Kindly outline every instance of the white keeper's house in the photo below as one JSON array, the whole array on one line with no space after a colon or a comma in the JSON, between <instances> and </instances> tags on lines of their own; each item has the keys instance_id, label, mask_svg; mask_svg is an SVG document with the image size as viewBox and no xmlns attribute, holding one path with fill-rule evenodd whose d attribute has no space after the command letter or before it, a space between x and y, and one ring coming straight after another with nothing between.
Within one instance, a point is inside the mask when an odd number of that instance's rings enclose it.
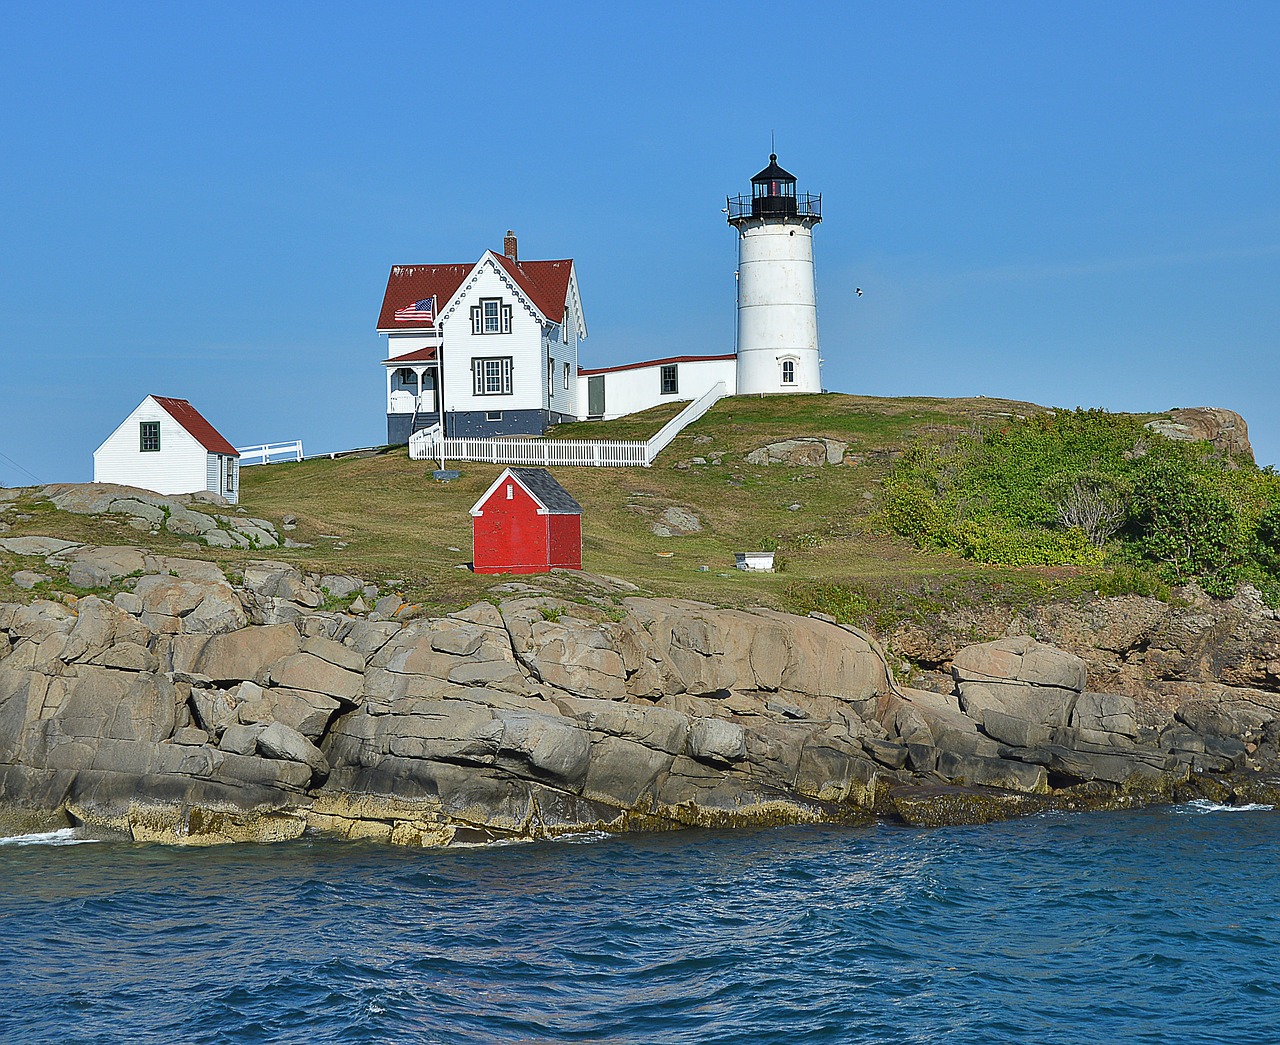
<instances>
[{"instance_id":1,"label":"white keeper's house","mask_svg":"<svg viewBox=\"0 0 1280 1045\"><path fill-rule=\"evenodd\" d=\"M148 395L94 452L94 482L127 485L166 495L206 491L218 494L231 503L238 503L239 481L239 452L187 400Z\"/></svg>"},{"instance_id":2,"label":"white keeper's house","mask_svg":"<svg viewBox=\"0 0 1280 1045\"><path fill-rule=\"evenodd\" d=\"M587 335L573 260L519 261L516 237L508 231L502 255L488 249L474 264L396 265L390 271L377 331L388 336L386 371L388 444L406 443L413 432L436 424L443 418L447 436L541 435L548 425L577 418L578 345Z\"/></svg>"},{"instance_id":3,"label":"white keeper's house","mask_svg":"<svg viewBox=\"0 0 1280 1045\"><path fill-rule=\"evenodd\" d=\"M520 261L515 233L507 231L502 255L488 249L475 264L396 265L390 271L376 330L388 337L386 372L388 444L405 444L414 432L441 424L446 437L542 435L549 425L574 420L617 418L666 402L695 400L721 382L727 395L821 392L811 228L821 221L821 196L797 195L795 178L771 157L769 165L752 179L752 195L730 197L725 212L739 239L737 344L733 353L685 355L598 368L580 367L579 344L588 337L573 260Z\"/></svg>"}]
</instances>

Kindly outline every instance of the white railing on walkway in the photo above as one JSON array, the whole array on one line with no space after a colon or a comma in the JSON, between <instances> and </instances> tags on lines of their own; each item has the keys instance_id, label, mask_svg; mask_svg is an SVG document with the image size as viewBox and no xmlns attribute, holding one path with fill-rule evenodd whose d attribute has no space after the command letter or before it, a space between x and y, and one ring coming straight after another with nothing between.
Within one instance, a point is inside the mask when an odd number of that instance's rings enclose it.
<instances>
[{"instance_id":1,"label":"white railing on walkway","mask_svg":"<svg viewBox=\"0 0 1280 1045\"><path fill-rule=\"evenodd\" d=\"M272 463L285 460L299 461L303 460L303 445L301 439L296 441L271 443L236 448L240 456L240 467Z\"/></svg>"},{"instance_id":2,"label":"white railing on walkway","mask_svg":"<svg viewBox=\"0 0 1280 1045\"><path fill-rule=\"evenodd\" d=\"M717 383L692 402L646 442L646 466L650 465L660 452L668 446L679 432L702 416L721 398L726 394L726 384L722 381Z\"/></svg>"},{"instance_id":3,"label":"white railing on walkway","mask_svg":"<svg viewBox=\"0 0 1280 1045\"><path fill-rule=\"evenodd\" d=\"M411 460L423 460L439 456L436 448L441 435L441 424L438 422L430 427L413 432L409 440L409 455Z\"/></svg>"},{"instance_id":4,"label":"white railing on walkway","mask_svg":"<svg viewBox=\"0 0 1280 1045\"><path fill-rule=\"evenodd\" d=\"M409 439L409 457L414 460L437 459L531 466L649 467L660 452L668 446L679 432L705 414L715 402L726 394L725 382L719 382L690 404L647 441L609 440L564 440L537 438L443 438L440 423L414 433Z\"/></svg>"}]
</instances>

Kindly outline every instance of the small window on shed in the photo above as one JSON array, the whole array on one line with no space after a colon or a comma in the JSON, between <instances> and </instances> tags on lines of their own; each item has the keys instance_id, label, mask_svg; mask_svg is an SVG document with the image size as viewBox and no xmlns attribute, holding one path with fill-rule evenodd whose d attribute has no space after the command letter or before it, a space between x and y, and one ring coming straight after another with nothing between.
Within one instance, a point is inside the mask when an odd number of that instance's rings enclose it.
<instances>
[{"instance_id":1,"label":"small window on shed","mask_svg":"<svg viewBox=\"0 0 1280 1045\"><path fill-rule=\"evenodd\" d=\"M661 394L678 394L678 369L676 364L663 365L660 370Z\"/></svg>"},{"instance_id":2,"label":"small window on shed","mask_svg":"<svg viewBox=\"0 0 1280 1045\"><path fill-rule=\"evenodd\" d=\"M506 498L509 500L513 499L513 484L509 482L506 486Z\"/></svg>"},{"instance_id":3,"label":"small window on shed","mask_svg":"<svg viewBox=\"0 0 1280 1045\"><path fill-rule=\"evenodd\" d=\"M237 464L235 460L231 458L226 458L225 481L225 492L229 494L234 493Z\"/></svg>"},{"instance_id":4,"label":"small window on shed","mask_svg":"<svg viewBox=\"0 0 1280 1045\"><path fill-rule=\"evenodd\" d=\"M161 450L160 435L160 421L141 421L140 426L140 452L157 452Z\"/></svg>"}]
</instances>

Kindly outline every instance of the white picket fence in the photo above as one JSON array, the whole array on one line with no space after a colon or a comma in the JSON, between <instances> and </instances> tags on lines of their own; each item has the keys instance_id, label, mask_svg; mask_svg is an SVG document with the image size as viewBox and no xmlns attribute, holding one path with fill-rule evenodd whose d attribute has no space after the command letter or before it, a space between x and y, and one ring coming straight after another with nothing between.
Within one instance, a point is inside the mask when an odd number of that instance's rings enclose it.
<instances>
[{"instance_id":1,"label":"white picket fence","mask_svg":"<svg viewBox=\"0 0 1280 1045\"><path fill-rule=\"evenodd\" d=\"M719 382L690 404L647 441L610 440L565 440L517 437L503 438L443 438L440 423L412 434L409 443L409 457L415 460L437 459L511 465L538 466L649 467L681 430L705 414L726 392L725 382Z\"/></svg>"},{"instance_id":2,"label":"white picket fence","mask_svg":"<svg viewBox=\"0 0 1280 1045\"><path fill-rule=\"evenodd\" d=\"M299 461L303 460L303 445L301 439L292 441L262 444L236 448L240 456L240 467L272 463L278 460L286 460Z\"/></svg>"}]
</instances>

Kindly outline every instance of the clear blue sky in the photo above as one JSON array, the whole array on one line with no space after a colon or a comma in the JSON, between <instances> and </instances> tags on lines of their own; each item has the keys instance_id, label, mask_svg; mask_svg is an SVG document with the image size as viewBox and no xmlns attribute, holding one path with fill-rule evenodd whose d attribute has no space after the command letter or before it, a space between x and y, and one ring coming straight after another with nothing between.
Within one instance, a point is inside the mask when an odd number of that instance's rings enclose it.
<instances>
[{"instance_id":1,"label":"clear blue sky","mask_svg":"<svg viewBox=\"0 0 1280 1045\"><path fill-rule=\"evenodd\" d=\"M148 392L188 398L236 444L301 437L311 453L374 444L385 438L383 343L373 332L388 269L394 263L473 261L515 228L523 257L575 257L590 331L584 365L732 349L735 242L720 209L767 161L772 130L781 162L825 202L815 239L825 383L834 390L875 395L1005 396L1053 405L1145 410L1205 404L1236 409L1247 418L1261 464L1280 461L1280 3L1056 3L750 4L60 4L8 2L0 7L0 484L89 480L92 451Z\"/></svg>"}]
</instances>

